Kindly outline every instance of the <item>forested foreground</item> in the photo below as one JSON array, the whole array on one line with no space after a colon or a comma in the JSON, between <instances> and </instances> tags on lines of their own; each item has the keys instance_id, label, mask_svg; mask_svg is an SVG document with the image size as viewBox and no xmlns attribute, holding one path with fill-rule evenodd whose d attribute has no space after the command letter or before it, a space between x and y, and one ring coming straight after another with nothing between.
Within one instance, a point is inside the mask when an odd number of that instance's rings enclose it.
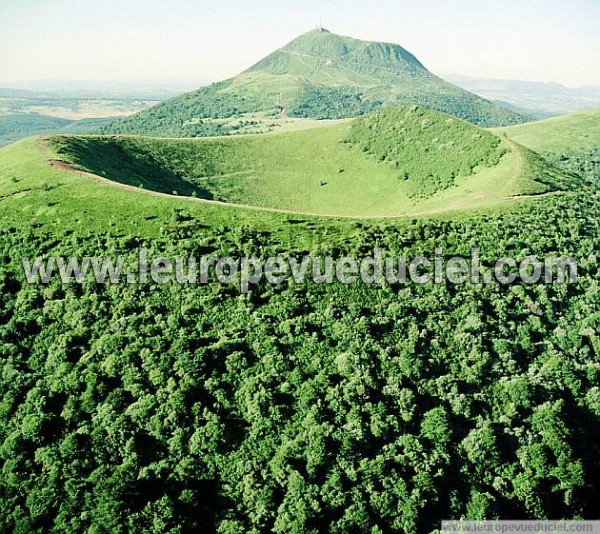
<instances>
[{"instance_id":1,"label":"forested foreground","mask_svg":"<svg viewBox=\"0 0 600 534\"><path fill-rule=\"evenodd\" d=\"M305 250L281 250L281 239L248 227L193 228L191 221L177 216L155 240L116 235L46 236L43 229L1 229L0 335L1 372L0 437L0 532L340 532L431 532L443 518L597 518L600 499L600 308L598 265L589 259L599 250L600 199L596 193L554 196L498 216L484 215L456 220L356 223L345 237L325 239L311 251L356 255L367 254L376 246L411 257L442 246L448 255L467 254L473 244L481 247L484 264L505 255L575 255L579 261L578 285L453 286L407 285L377 287L306 284L256 287L244 297L232 286L167 286L25 285L19 266L20 256L63 254L133 255L140 245L156 254L301 255ZM296 234L310 231L310 223L288 222Z\"/></svg>"}]
</instances>

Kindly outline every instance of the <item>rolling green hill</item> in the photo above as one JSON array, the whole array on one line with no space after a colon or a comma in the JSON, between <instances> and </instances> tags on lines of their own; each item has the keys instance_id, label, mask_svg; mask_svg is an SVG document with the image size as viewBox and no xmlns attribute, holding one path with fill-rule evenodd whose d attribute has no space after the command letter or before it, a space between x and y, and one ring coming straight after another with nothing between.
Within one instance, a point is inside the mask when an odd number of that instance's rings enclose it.
<instances>
[{"instance_id":1,"label":"rolling green hill","mask_svg":"<svg viewBox=\"0 0 600 534\"><path fill-rule=\"evenodd\" d=\"M575 173L595 183L600 183L600 109L593 109L522 125L496 130L496 132L504 134L514 141L539 153L548 161L570 173Z\"/></svg>"},{"instance_id":2,"label":"rolling green hill","mask_svg":"<svg viewBox=\"0 0 600 534\"><path fill-rule=\"evenodd\" d=\"M537 152L552 152L559 153L567 151L586 151L600 148L600 109L592 109L521 125L504 128L498 130L517 142Z\"/></svg>"},{"instance_id":3,"label":"rolling green hill","mask_svg":"<svg viewBox=\"0 0 600 534\"><path fill-rule=\"evenodd\" d=\"M321 119L334 119L355 117L397 104L417 104L450 114L482 126L499 126L525 122L525 117L474 95L433 75L410 53L398 45L393 44L362 41L333 34L325 30L314 30L299 37L238 76L181 96L127 118L121 119L102 128L102 133L134 134L175 137L191 137L221 135L234 132L230 119L235 118L252 120L257 117L275 117L282 116Z\"/></svg>"},{"instance_id":4,"label":"rolling green hill","mask_svg":"<svg viewBox=\"0 0 600 534\"><path fill-rule=\"evenodd\" d=\"M264 136L250 136L191 140L138 137L91 136L81 137L62 136L51 139L51 145L60 158L82 170L121 183L162 193L191 196L237 204L315 214L353 216L392 216L494 204L520 194L536 194L575 187L578 181L560 173L528 151L475 126L444 114L413 105L389 109L351 122L309 130Z\"/></svg>"}]
</instances>

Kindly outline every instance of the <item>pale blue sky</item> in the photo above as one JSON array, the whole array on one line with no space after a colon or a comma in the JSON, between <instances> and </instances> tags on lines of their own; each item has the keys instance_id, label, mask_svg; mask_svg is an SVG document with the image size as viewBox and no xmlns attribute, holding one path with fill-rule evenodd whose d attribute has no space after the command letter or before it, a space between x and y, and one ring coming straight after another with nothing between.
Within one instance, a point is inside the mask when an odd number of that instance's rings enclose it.
<instances>
[{"instance_id":1,"label":"pale blue sky","mask_svg":"<svg viewBox=\"0 0 600 534\"><path fill-rule=\"evenodd\" d=\"M96 2L81 0L0 0L0 82L40 79L146 79L150 78L219 79L231 76L248 67L268 53L315 26L321 16L324 26L336 33L364 39L397 42L412 52L434 73L455 73L475 76L561 82L567 85L600 85L600 0L384 0L375 2L364 0L297 1L275 0L105 0Z\"/></svg>"}]
</instances>

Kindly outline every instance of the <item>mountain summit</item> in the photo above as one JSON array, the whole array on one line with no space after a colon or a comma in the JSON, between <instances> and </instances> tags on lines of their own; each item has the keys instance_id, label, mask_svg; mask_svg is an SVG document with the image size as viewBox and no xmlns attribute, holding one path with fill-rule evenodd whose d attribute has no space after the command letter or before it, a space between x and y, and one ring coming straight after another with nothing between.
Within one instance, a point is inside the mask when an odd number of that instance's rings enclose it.
<instances>
[{"instance_id":1,"label":"mountain summit","mask_svg":"<svg viewBox=\"0 0 600 534\"><path fill-rule=\"evenodd\" d=\"M356 117L386 107L402 104L416 104L447 113L481 126L500 126L525 122L523 116L492 103L447 82L429 72L414 55L397 44L365 41L334 34L324 29L316 29L300 36L235 77L181 96L127 118L121 119L104 127L103 132L167 136L190 137L230 133L227 118L250 119L257 116L266 117L281 116L320 119L335 119Z\"/></svg>"},{"instance_id":2,"label":"mountain summit","mask_svg":"<svg viewBox=\"0 0 600 534\"><path fill-rule=\"evenodd\" d=\"M336 75L343 74L336 80L345 86L354 79L358 83L364 83L375 74L374 70L381 74L403 76L428 72L415 56L397 44L362 41L348 37L336 35L324 29L317 29L302 35L260 61L246 72L268 72L275 75L297 75L318 83L334 79ZM375 81L376 85L381 82Z\"/></svg>"}]
</instances>

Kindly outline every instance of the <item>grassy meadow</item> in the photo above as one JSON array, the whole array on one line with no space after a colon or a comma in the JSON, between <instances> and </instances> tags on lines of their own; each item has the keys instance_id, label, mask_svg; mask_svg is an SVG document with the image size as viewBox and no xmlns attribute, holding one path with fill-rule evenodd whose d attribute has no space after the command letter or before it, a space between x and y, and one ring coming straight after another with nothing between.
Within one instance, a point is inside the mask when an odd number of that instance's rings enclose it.
<instances>
[{"instance_id":1,"label":"grassy meadow","mask_svg":"<svg viewBox=\"0 0 600 534\"><path fill-rule=\"evenodd\" d=\"M592 109L521 125L496 130L504 133L514 141L535 151L560 153L582 151L587 151L599 148L600 130L600 110Z\"/></svg>"},{"instance_id":2,"label":"grassy meadow","mask_svg":"<svg viewBox=\"0 0 600 534\"><path fill-rule=\"evenodd\" d=\"M245 136L196 140L109 136L55 137L50 139L49 146L56 156L80 169L104 178L148 191L314 215L357 217L391 217L490 207L507 201L510 197L576 188L577 180L533 157L531 153L507 140L452 117L414 106L406 106L378 113L368 118L312 129L265 136Z\"/></svg>"}]
</instances>

